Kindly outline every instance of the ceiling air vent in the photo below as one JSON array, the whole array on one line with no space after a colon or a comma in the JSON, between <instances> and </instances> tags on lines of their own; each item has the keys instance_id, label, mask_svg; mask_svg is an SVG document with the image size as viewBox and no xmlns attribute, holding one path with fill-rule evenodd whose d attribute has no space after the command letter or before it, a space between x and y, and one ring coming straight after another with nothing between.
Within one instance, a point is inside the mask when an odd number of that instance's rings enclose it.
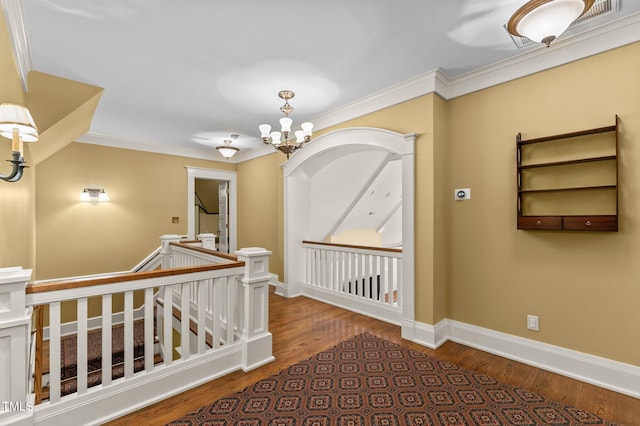
<instances>
[{"instance_id":1,"label":"ceiling air vent","mask_svg":"<svg viewBox=\"0 0 640 426\"><path fill-rule=\"evenodd\" d=\"M572 29L586 23L592 23L603 17L618 11L618 4L619 0L596 0L591 8L583 15L574 21L568 28ZM502 25L513 41L517 48L522 48L536 43L526 37L520 37L514 36L507 31L507 24Z\"/></svg>"}]
</instances>

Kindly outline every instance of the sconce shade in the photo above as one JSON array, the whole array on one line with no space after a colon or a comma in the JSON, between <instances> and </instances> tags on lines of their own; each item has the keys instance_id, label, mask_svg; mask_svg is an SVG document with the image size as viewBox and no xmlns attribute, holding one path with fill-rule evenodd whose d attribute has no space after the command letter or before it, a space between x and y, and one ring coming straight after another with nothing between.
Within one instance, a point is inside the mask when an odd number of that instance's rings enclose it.
<instances>
[{"instance_id":1,"label":"sconce shade","mask_svg":"<svg viewBox=\"0 0 640 426\"><path fill-rule=\"evenodd\" d=\"M595 0L530 0L516 11L510 19L507 26L509 32L516 36L529 38L533 41L546 44L547 46L558 37L578 18L590 9Z\"/></svg>"},{"instance_id":2,"label":"sconce shade","mask_svg":"<svg viewBox=\"0 0 640 426\"><path fill-rule=\"evenodd\" d=\"M80 195L80 201L95 201L100 202L111 201L108 195L104 189L84 188Z\"/></svg>"},{"instance_id":3,"label":"sconce shade","mask_svg":"<svg viewBox=\"0 0 640 426\"><path fill-rule=\"evenodd\" d=\"M6 138L12 139L14 129L18 129L18 134L22 139L23 142L34 142L38 140L38 131L34 121L28 109L21 105L9 103L4 103L0 105L0 135Z\"/></svg>"}]
</instances>

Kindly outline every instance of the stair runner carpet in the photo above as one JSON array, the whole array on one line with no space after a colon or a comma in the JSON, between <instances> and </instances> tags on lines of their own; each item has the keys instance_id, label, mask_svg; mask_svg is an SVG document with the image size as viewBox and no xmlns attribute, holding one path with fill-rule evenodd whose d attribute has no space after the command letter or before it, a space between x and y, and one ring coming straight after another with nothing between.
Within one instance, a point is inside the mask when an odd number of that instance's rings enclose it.
<instances>
[{"instance_id":1,"label":"stair runner carpet","mask_svg":"<svg viewBox=\"0 0 640 426\"><path fill-rule=\"evenodd\" d=\"M61 337L61 396L67 395L77 391L77 335ZM87 364L88 373L87 384L88 388L102 383L102 329L88 331ZM124 328L122 324L113 326L112 331L112 379L124 377ZM134 373L144 369L144 320L136 320L134 324Z\"/></svg>"}]
</instances>

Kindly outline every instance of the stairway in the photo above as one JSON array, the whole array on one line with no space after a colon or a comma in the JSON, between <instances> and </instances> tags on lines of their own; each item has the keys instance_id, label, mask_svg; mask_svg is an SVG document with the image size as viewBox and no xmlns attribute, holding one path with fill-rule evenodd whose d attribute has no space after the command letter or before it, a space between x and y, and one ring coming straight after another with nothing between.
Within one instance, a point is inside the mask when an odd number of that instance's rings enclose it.
<instances>
[{"instance_id":1,"label":"stairway","mask_svg":"<svg viewBox=\"0 0 640 426\"><path fill-rule=\"evenodd\" d=\"M77 391L77 335L66 335L61 338L61 396L67 395ZM92 387L98 385L102 382L102 329L88 331L87 358L87 367L88 371L87 386ZM112 326L112 380L124 377L124 328L122 324ZM144 369L144 321L141 319L134 322L134 373ZM43 375L49 375L49 341L44 341L43 350ZM47 379L42 381L47 384L43 387L43 400L48 399L49 392ZM155 354L154 364L162 362L161 354ZM159 342L156 335L154 343Z\"/></svg>"}]
</instances>

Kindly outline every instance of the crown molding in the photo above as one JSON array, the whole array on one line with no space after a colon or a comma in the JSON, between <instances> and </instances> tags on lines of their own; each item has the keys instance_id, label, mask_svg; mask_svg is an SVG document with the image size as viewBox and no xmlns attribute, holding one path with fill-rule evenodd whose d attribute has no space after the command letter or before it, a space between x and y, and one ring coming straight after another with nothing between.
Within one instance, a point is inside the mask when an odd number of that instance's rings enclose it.
<instances>
[{"instance_id":1,"label":"crown molding","mask_svg":"<svg viewBox=\"0 0 640 426\"><path fill-rule=\"evenodd\" d=\"M640 40L640 13L636 13L593 29L555 41L549 48L540 45L508 59L457 77L449 79L440 95L447 99L451 99L530 75L636 42Z\"/></svg>"},{"instance_id":2,"label":"crown molding","mask_svg":"<svg viewBox=\"0 0 640 426\"><path fill-rule=\"evenodd\" d=\"M516 56L456 77L450 77L442 70L436 69L326 113L312 120L316 129L320 130L366 114L374 112L411 99L431 93L435 93L448 100L533 74L639 41L640 37L640 13L636 13L592 29L555 41L549 49L541 45L531 48Z\"/></svg>"},{"instance_id":3,"label":"crown molding","mask_svg":"<svg viewBox=\"0 0 640 426\"><path fill-rule=\"evenodd\" d=\"M28 92L27 78L28 74L32 69L32 65L30 47L25 25L23 4L23 0L0 0L0 5L2 6L13 47L16 64L22 83L24 91Z\"/></svg>"},{"instance_id":4,"label":"crown molding","mask_svg":"<svg viewBox=\"0 0 640 426\"><path fill-rule=\"evenodd\" d=\"M112 136L89 132L74 140L77 142L104 146L155 153L214 161L218 161L235 163L235 156L228 160L218 155L215 149L195 148L179 145L168 145L142 141Z\"/></svg>"}]
</instances>

